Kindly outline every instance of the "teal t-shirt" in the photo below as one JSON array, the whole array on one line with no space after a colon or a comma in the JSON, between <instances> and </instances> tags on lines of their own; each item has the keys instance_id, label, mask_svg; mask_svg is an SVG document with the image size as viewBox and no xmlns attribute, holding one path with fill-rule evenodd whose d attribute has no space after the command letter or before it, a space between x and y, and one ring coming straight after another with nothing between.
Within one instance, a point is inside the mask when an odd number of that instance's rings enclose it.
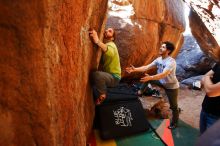
<instances>
[{"instance_id":1,"label":"teal t-shirt","mask_svg":"<svg viewBox=\"0 0 220 146\"><path fill-rule=\"evenodd\" d=\"M110 42L106 43L107 47L107 51L103 53L102 60L103 58L103 67L104 71L109 73L113 75L115 78L120 79L121 79L121 71L120 60L118 50L114 42Z\"/></svg>"}]
</instances>

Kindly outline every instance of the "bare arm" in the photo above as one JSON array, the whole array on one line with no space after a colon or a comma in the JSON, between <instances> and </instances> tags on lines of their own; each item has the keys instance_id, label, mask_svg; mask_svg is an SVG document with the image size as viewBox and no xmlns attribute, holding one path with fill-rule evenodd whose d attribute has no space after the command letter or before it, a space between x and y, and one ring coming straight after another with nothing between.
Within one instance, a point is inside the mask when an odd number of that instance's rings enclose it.
<instances>
[{"instance_id":1,"label":"bare arm","mask_svg":"<svg viewBox=\"0 0 220 146\"><path fill-rule=\"evenodd\" d=\"M204 77L202 79L202 83L204 87L204 89L206 93L209 97L215 97L220 96L220 82L219 82L215 84L214 85L211 79L214 73L212 70L210 71L204 75Z\"/></svg>"},{"instance_id":2,"label":"bare arm","mask_svg":"<svg viewBox=\"0 0 220 146\"><path fill-rule=\"evenodd\" d=\"M128 73L137 72L144 72L152 68L154 65L150 64L148 65L139 67L135 67L132 65L129 66L131 67L127 67L126 70Z\"/></svg>"},{"instance_id":3,"label":"bare arm","mask_svg":"<svg viewBox=\"0 0 220 146\"><path fill-rule=\"evenodd\" d=\"M152 80L159 80L166 77L166 76L170 74L171 71L169 70L167 70L163 72L162 73L150 76L151 75L145 74L145 77L141 78L140 82L141 81L142 82L146 82Z\"/></svg>"},{"instance_id":4,"label":"bare arm","mask_svg":"<svg viewBox=\"0 0 220 146\"><path fill-rule=\"evenodd\" d=\"M108 51L107 50L107 45L100 41L98 37L97 32L94 30L93 30L89 31L90 38L91 36L92 38L94 43L98 45L102 50L104 52Z\"/></svg>"}]
</instances>

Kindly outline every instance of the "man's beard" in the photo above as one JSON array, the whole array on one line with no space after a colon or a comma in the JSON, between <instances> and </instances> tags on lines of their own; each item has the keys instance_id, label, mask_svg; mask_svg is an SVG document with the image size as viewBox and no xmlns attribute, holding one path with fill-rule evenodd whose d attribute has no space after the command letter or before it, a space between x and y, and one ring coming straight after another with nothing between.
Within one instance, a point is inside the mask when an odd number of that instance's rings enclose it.
<instances>
[{"instance_id":1,"label":"man's beard","mask_svg":"<svg viewBox=\"0 0 220 146\"><path fill-rule=\"evenodd\" d=\"M112 37L108 36L105 34L104 35L104 42L107 42L112 41Z\"/></svg>"}]
</instances>

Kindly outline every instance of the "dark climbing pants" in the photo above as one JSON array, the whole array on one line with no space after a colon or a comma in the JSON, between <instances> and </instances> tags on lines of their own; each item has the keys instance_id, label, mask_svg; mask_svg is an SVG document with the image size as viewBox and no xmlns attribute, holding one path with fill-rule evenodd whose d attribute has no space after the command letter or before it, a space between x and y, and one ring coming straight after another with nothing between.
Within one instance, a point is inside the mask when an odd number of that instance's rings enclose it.
<instances>
[{"instance_id":1,"label":"dark climbing pants","mask_svg":"<svg viewBox=\"0 0 220 146\"><path fill-rule=\"evenodd\" d=\"M170 108L172 111L172 124L176 124L178 123L179 115L178 102L177 104L178 94L179 88L175 89L167 89L158 81L149 81L149 82L142 84L141 89L141 91L145 91L145 90L150 87L148 87L148 83L154 84L159 86L163 88L165 91L168 98L169 104L170 104Z\"/></svg>"},{"instance_id":2,"label":"dark climbing pants","mask_svg":"<svg viewBox=\"0 0 220 146\"><path fill-rule=\"evenodd\" d=\"M178 89L165 89L165 91L167 95L169 101L170 107L170 108L172 111L172 116L173 114L172 119L172 124L177 124L178 122L179 116L178 103L177 105L178 91L180 89L176 88Z\"/></svg>"},{"instance_id":3,"label":"dark climbing pants","mask_svg":"<svg viewBox=\"0 0 220 146\"><path fill-rule=\"evenodd\" d=\"M95 87L99 93L99 95L101 94L105 94L107 91L107 87L114 87L118 85L120 80L117 79L113 77L110 73L100 71L96 71L92 73L92 83L94 87L95 85Z\"/></svg>"}]
</instances>

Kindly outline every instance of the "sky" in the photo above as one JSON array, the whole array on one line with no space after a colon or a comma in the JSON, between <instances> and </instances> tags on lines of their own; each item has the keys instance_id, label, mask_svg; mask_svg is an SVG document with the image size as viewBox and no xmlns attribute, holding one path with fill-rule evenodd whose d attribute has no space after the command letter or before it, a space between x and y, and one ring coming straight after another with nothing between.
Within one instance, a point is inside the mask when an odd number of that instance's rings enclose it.
<instances>
[{"instance_id":1,"label":"sky","mask_svg":"<svg viewBox=\"0 0 220 146\"><path fill-rule=\"evenodd\" d=\"M185 18L186 24L185 33L184 31L183 35L190 35L191 34L191 30L189 26L189 17L188 19L190 9L189 8L186 4L184 5L185 11L184 9L185 13Z\"/></svg>"}]
</instances>

